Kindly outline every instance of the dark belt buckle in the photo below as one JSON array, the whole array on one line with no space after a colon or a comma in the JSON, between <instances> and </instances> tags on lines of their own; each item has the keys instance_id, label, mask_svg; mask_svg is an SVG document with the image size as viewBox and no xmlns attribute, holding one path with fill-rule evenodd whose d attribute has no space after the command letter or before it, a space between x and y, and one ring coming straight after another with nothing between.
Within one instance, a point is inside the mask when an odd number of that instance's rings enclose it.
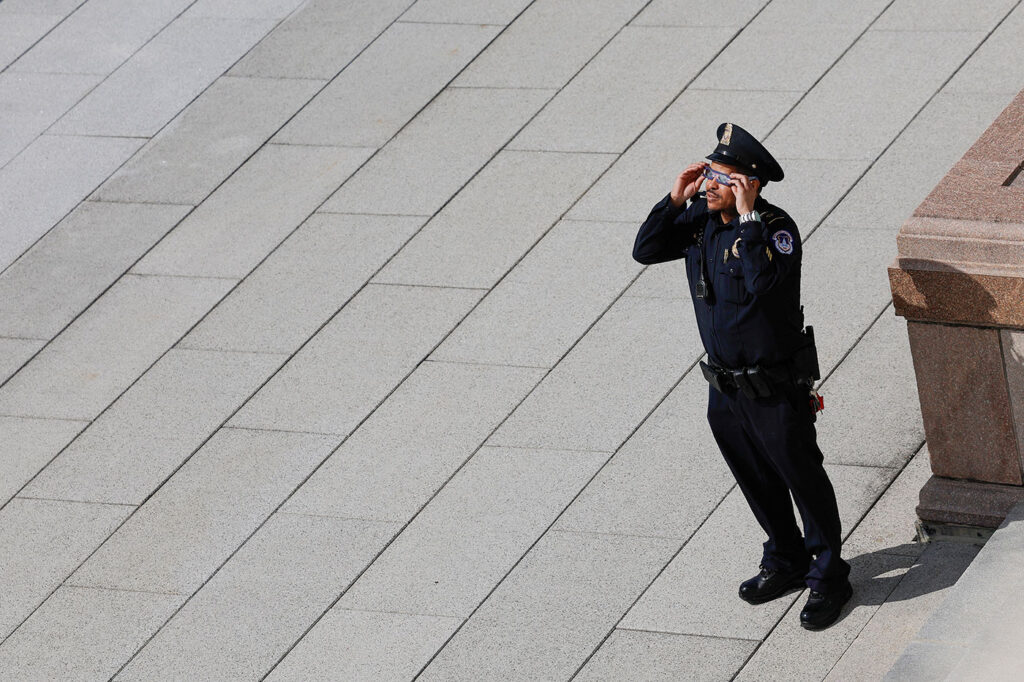
<instances>
[{"instance_id":1,"label":"dark belt buckle","mask_svg":"<svg viewBox=\"0 0 1024 682\"><path fill-rule=\"evenodd\" d=\"M726 392L721 380L722 375L713 368L703 361L699 361L699 366L704 377L712 387L720 392L724 393Z\"/></svg>"}]
</instances>

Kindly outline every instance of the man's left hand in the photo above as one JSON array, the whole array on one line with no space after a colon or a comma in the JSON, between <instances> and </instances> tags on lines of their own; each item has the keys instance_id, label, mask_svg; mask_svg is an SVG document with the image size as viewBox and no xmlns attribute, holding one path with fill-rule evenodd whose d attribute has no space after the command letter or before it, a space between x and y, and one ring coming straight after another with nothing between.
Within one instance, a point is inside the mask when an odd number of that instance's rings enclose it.
<instances>
[{"instance_id":1,"label":"man's left hand","mask_svg":"<svg viewBox=\"0 0 1024 682\"><path fill-rule=\"evenodd\" d=\"M752 211L757 194L758 180L752 180L746 175L738 173L733 173L729 175L733 182L732 188L736 199L737 212L741 215Z\"/></svg>"}]
</instances>

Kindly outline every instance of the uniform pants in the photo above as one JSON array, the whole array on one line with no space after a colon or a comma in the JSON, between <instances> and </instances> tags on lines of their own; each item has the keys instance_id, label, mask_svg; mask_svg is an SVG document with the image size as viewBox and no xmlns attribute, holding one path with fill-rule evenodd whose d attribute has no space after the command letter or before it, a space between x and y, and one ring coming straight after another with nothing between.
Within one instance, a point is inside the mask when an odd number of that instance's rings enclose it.
<instances>
[{"instance_id":1,"label":"uniform pants","mask_svg":"<svg viewBox=\"0 0 1024 682\"><path fill-rule=\"evenodd\" d=\"M814 416L806 389L795 388L780 395L764 399L752 399L739 392L727 395L709 387L708 422L721 451L752 511L768 537L764 545L762 563L763 567L787 571L806 570L806 582L810 589L826 593L840 589L848 582L849 566L841 557L841 527L834 490L823 467L823 456L816 443ZM793 501L799 511L805 532L802 536L793 513Z\"/></svg>"}]
</instances>

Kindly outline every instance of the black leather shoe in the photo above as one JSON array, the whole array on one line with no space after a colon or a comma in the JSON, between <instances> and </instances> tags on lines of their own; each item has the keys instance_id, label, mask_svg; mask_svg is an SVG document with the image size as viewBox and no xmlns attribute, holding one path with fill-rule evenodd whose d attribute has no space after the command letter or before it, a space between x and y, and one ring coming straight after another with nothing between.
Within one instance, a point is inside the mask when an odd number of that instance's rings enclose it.
<instances>
[{"instance_id":1,"label":"black leather shoe","mask_svg":"<svg viewBox=\"0 0 1024 682\"><path fill-rule=\"evenodd\" d=\"M834 592L824 593L811 590L806 604L800 614L800 621L803 628L810 630L820 630L828 627L838 619L844 605L852 597L853 591L851 584L847 583L844 587Z\"/></svg>"},{"instance_id":2,"label":"black leather shoe","mask_svg":"<svg viewBox=\"0 0 1024 682\"><path fill-rule=\"evenodd\" d=\"M750 604L761 604L775 599L795 589L803 589L805 571L793 572L786 572L761 566L759 574L741 583L739 590L739 597Z\"/></svg>"}]
</instances>

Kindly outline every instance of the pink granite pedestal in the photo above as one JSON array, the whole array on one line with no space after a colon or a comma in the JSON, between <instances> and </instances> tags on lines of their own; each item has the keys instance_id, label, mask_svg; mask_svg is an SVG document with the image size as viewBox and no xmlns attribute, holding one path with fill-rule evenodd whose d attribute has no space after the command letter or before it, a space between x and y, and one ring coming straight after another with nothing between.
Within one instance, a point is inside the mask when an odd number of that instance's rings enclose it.
<instances>
[{"instance_id":1,"label":"pink granite pedestal","mask_svg":"<svg viewBox=\"0 0 1024 682\"><path fill-rule=\"evenodd\" d=\"M933 475L921 491L918 515L925 524L956 524L996 528L1016 502L1024 501L1024 170L1024 95L1022 91L905 222L897 238L899 256L888 271L896 313L906 318Z\"/></svg>"}]
</instances>

